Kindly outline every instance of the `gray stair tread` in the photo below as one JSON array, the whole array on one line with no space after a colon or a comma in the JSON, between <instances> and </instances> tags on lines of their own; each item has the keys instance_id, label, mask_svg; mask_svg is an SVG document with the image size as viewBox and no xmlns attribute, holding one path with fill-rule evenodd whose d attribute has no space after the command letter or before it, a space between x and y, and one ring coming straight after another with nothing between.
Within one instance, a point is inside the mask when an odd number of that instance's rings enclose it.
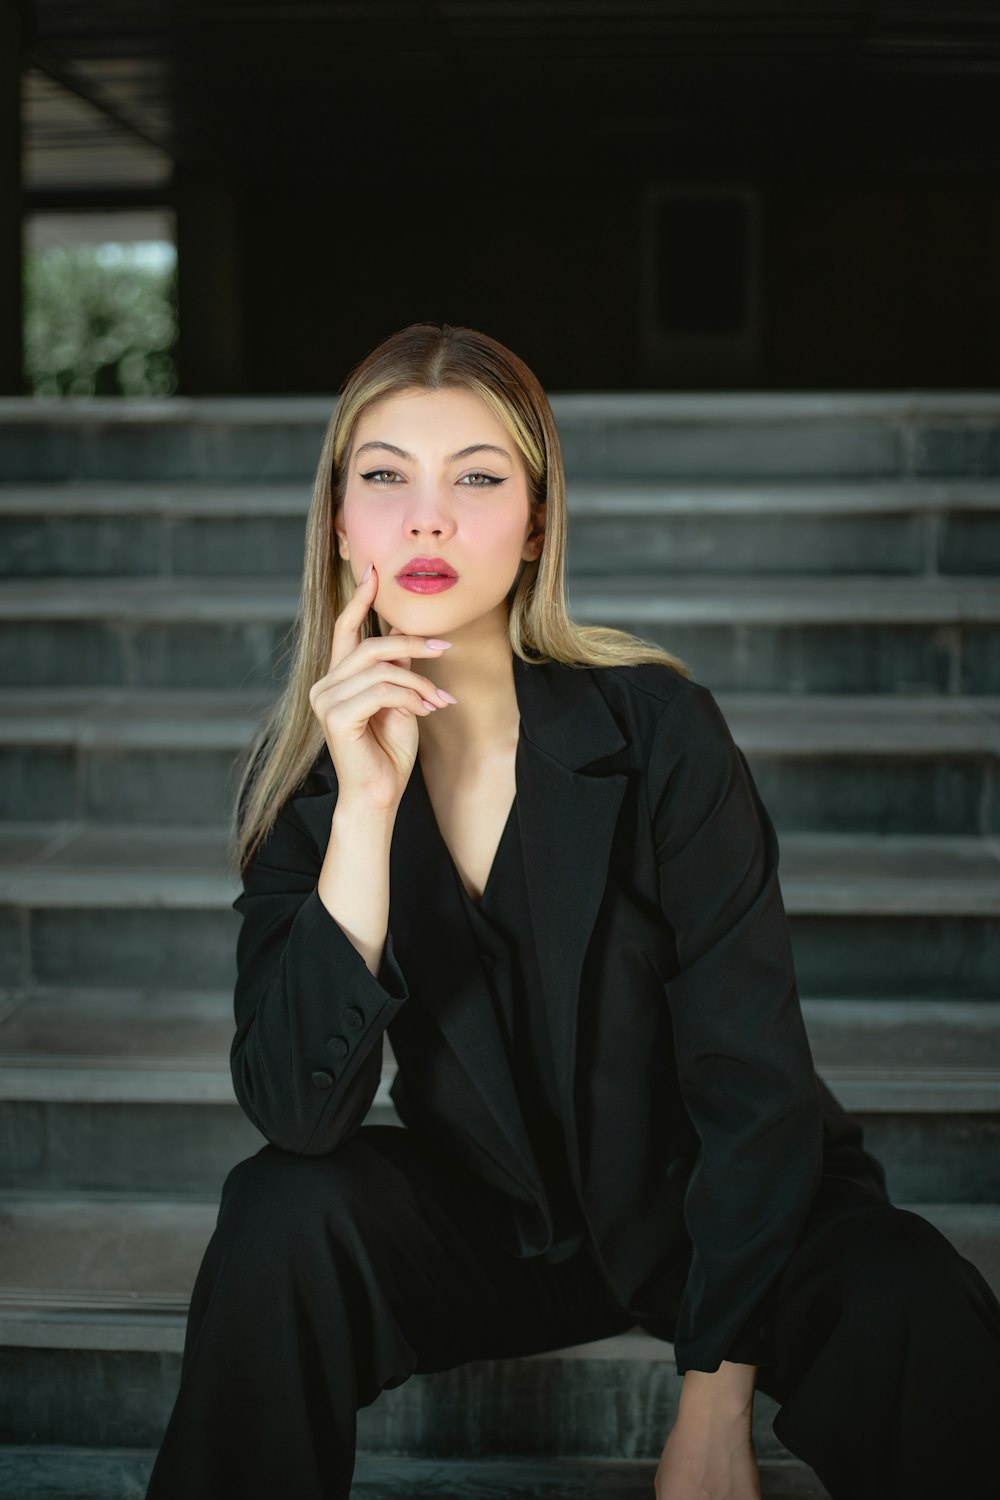
<instances>
[{"instance_id":1,"label":"gray stair tread","mask_svg":"<svg viewBox=\"0 0 1000 1500\"><path fill-rule=\"evenodd\" d=\"M860 912L889 915L1000 914L1000 840L974 837L897 834L847 834L791 831L780 834L780 876L787 912L830 914Z\"/></svg>"},{"instance_id":2,"label":"gray stair tread","mask_svg":"<svg viewBox=\"0 0 1000 1500\"><path fill-rule=\"evenodd\" d=\"M337 403L337 394L324 395L228 396L180 396L103 399L96 397L75 396L48 398L8 396L0 398L0 426L69 427L129 430L150 425L164 428L197 426L240 425L258 426L272 422L310 425L327 422Z\"/></svg>"},{"instance_id":3,"label":"gray stair tread","mask_svg":"<svg viewBox=\"0 0 1000 1500\"><path fill-rule=\"evenodd\" d=\"M1000 752L1000 695L731 693L721 690L714 695L738 744L747 752L822 756L858 752L927 759L950 751L971 754ZM221 750L237 753L244 748L275 697L257 690L89 688L0 688L0 744L66 746L79 748Z\"/></svg>"},{"instance_id":4,"label":"gray stair tread","mask_svg":"<svg viewBox=\"0 0 1000 1500\"><path fill-rule=\"evenodd\" d=\"M657 1459L509 1457L449 1458L357 1453L351 1489L351 1500L544 1500L650 1500ZM104 1449L0 1446L0 1492L20 1500L142 1500L155 1456L154 1449ZM763 1500L829 1500L828 1492L804 1463L790 1459L757 1459Z\"/></svg>"},{"instance_id":5,"label":"gray stair tread","mask_svg":"<svg viewBox=\"0 0 1000 1500\"><path fill-rule=\"evenodd\" d=\"M745 515L857 516L956 510L1000 511L1000 479L748 479L740 482L697 479L645 480L641 479L591 480L573 477L567 484L567 503L571 514L611 514L617 519L642 515L703 517ZM156 517L242 520L249 517L306 518L311 496L308 482L150 481L92 480L0 484L0 518L15 517L43 522L52 517Z\"/></svg>"},{"instance_id":6,"label":"gray stair tread","mask_svg":"<svg viewBox=\"0 0 1000 1500\"><path fill-rule=\"evenodd\" d=\"M101 480L71 480L60 482L25 482L0 485L0 519L11 517L42 522L51 517L109 517L134 518L154 517L243 520L252 517L298 517L304 522L311 501L309 482L283 482L271 480L256 485L243 482L162 481L152 479L143 481ZM971 505L989 508L988 483L972 480L969 495Z\"/></svg>"},{"instance_id":7,"label":"gray stair tread","mask_svg":"<svg viewBox=\"0 0 1000 1500\"><path fill-rule=\"evenodd\" d=\"M105 1193L63 1194L0 1192L0 1343L58 1347L177 1348L189 1297L205 1247L216 1224L217 1196L163 1197ZM1000 1205L981 1204L899 1203L935 1224L980 1270L994 1288L1000 1288ZM664 1358L664 1343L636 1325L621 1335L527 1357L549 1359L555 1353L576 1358L653 1360Z\"/></svg>"},{"instance_id":8,"label":"gray stair tread","mask_svg":"<svg viewBox=\"0 0 1000 1500\"><path fill-rule=\"evenodd\" d=\"M234 1029L229 991L48 990L0 992L0 1100L154 1104L169 1103L234 1104L228 1056ZM806 999L802 1007L817 1071L846 1108L872 1111L971 1112L1000 1110L1000 1001L860 1000ZM394 1113L388 1091L397 1070L389 1035L384 1036L382 1080L373 1107Z\"/></svg>"},{"instance_id":9,"label":"gray stair tread","mask_svg":"<svg viewBox=\"0 0 1000 1500\"><path fill-rule=\"evenodd\" d=\"M174 689L156 690L52 687L0 689L0 744L112 749L135 748L157 750L223 750L235 754L244 749L275 697L256 690ZM989 719L977 720L974 701L968 700L968 709L958 711L963 723L968 712L970 732L990 734ZM1000 726L1000 699L996 699L998 730Z\"/></svg>"},{"instance_id":10,"label":"gray stair tread","mask_svg":"<svg viewBox=\"0 0 1000 1500\"><path fill-rule=\"evenodd\" d=\"M210 1198L145 1198L98 1194L66 1196L0 1193L0 1306L4 1314L63 1311L99 1315L116 1311L157 1312L184 1311L202 1252L214 1227L219 1204Z\"/></svg>"},{"instance_id":11,"label":"gray stair tread","mask_svg":"<svg viewBox=\"0 0 1000 1500\"><path fill-rule=\"evenodd\" d=\"M72 1060L97 1065L102 1061L133 1059L210 1065L209 1060L228 1056L228 1045L233 1027L232 996L228 990L121 989L40 987L30 990L0 989L0 1055L5 1063L23 1060L26 1065L47 1059ZM219 1053L219 1042L224 1036L227 1052Z\"/></svg>"},{"instance_id":12,"label":"gray stair tread","mask_svg":"<svg viewBox=\"0 0 1000 1500\"><path fill-rule=\"evenodd\" d=\"M868 575L830 578L790 575L781 578L701 575L669 577L639 573L601 577L600 581L569 576L568 597L572 614L597 624L618 619L670 623L876 624L881 623L917 624L1000 620L1000 581L987 575L954 579ZM208 576L199 578L115 577L61 579L14 578L0 583L0 620L36 621L126 620L135 624L230 624L236 622L288 624L297 616L300 591L299 580Z\"/></svg>"},{"instance_id":13,"label":"gray stair tread","mask_svg":"<svg viewBox=\"0 0 1000 1500\"><path fill-rule=\"evenodd\" d=\"M227 623L232 621L285 622L297 614L300 584L292 579L224 577L180 578L115 576L62 579L16 578L0 582L0 620L37 621L126 619L143 623Z\"/></svg>"},{"instance_id":14,"label":"gray stair tread","mask_svg":"<svg viewBox=\"0 0 1000 1500\"><path fill-rule=\"evenodd\" d=\"M614 624L624 618L633 623L724 624L742 623L847 625L912 624L997 620L1000 616L1000 583L993 577L940 578L863 575L824 578L793 575L779 577L683 575L666 577L637 573L626 575L604 575L598 580L569 577L567 595L572 613L591 622Z\"/></svg>"},{"instance_id":15,"label":"gray stair tread","mask_svg":"<svg viewBox=\"0 0 1000 1500\"><path fill-rule=\"evenodd\" d=\"M230 905L241 887L238 878L225 869L225 831L171 826L153 830L143 825L110 827L78 823L0 825L0 903L89 907L177 907L187 909L219 909Z\"/></svg>"},{"instance_id":16,"label":"gray stair tread","mask_svg":"<svg viewBox=\"0 0 1000 1500\"><path fill-rule=\"evenodd\" d=\"M871 1112L963 1113L1000 1110L1000 1001L803 998L802 1009L817 1072L846 1109Z\"/></svg>"},{"instance_id":17,"label":"gray stair tread","mask_svg":"<svg viewBox=\"0 0 1000 1500\"><path fill-rule=\"evenodd\" d=\"M1000 503L1000 479L933 480L929 479L746 479L724 481L709 479L623 479L619 480L570 478L567 483L567 503L571 515L601 515L616 520L644 516L690 516L701 519L768 516L834 518L841 516L861 517L958 510L994 511Z\"/></svg>"},{"instance_id":18,"label":"gray stair tread","mask_svg":"<svg viewBox=\"0 0 1000 1500\"><path fill-rule=\"evenodd\" d=\"M235 1101L229 1067L229 1052L234 1030L231 993L224 991L198 992L72 991L40 990L18 1000L11 991L5 1004L0 991L0 1099L95 1103L189 1103L234 1105Z\"/></svg>"},{"instance_id":19,"label":"gray stair tread","mask_svg":"<svg viewBox=\"0 0 1000 1500\"><path fill-rule=\"evenodd\" d=\"M832 755L845 751L928 757L957 750L982 751L1000 749L1000 695L984 695L780 693L729 692L721 689L713 694L738 744L749 753Z\"/></svg>"},{"instance_id":20,"label":"gray stair tread","mask_svg":"<svg viewBox=\"0 0 1000 1500\"><path fill-rule=\"evenodd\" d=\"M588 421L603 417L610 420L651 419L758 420L859 417L869 419L948 418L1000 418L1000 392L974 390L832 391L638 392L547 392L558 423L566 416ZM72 426L127 429L150 424L181 427L225 424L257 426L271 422L325 425L337 403L337 393L301 395L124 397L59 396L53 397L0 396L0 425Z\"/></svg>"},{"instance_id":21,"label":"gray stair tread","mask_svg":"<svg viewBox=\"0 0 1000 1500\"><path fill-rule=\"evenodd\" d=\"M180 908L218 908L231 904L241 883L225 866L225 830L217 828L133 825L99 826L78 822L24 823L0 826L0 903L91 908L165 906ZM945 914L988 915L1000 913L1000 840L970 836L850 834L784 832L780 837L780 877L788 913L850 913L941 916Z\"/></svg>"}]
</instances>

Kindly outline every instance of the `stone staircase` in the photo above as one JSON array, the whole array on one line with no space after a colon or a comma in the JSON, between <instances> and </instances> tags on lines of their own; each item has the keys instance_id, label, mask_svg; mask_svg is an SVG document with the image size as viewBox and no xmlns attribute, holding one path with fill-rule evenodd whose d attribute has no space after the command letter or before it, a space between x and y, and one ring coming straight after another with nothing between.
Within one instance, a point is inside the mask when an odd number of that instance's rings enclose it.
<instances>
[{"instance_id":1,"label":"stone staircase","mask_svg":"<svg viewBox=\"0 0 1000 1500\"><path fill-rule=\"evenodd\" d=\"M177 1384L186 1304L228 1167L263 1143L234 1102L228 1069L238 884L224 867L224 829L234 788L233 763L281 679L297 601L304 517L330 399L33 402L0 400L0 1229L0 1492L14 1500L140 1496ZM885 1163L893 1200L927 1215L1000 1287L1000 396L899 395L554 397L570 482L569 605L578 620L618 624L677 652L716 695L777 826L801 997L818 1068ZM488 1361L408 1381L360 1412L356 1496L647 1496L680 1387L669 1346L640 1332L517 1361ZM804 1500L826 1493L769 1431L775 1404L758 1392L754 1426L765 1496ZM392 1051L369 1119L391 1122Z\"/></svg>"}]
</instances>

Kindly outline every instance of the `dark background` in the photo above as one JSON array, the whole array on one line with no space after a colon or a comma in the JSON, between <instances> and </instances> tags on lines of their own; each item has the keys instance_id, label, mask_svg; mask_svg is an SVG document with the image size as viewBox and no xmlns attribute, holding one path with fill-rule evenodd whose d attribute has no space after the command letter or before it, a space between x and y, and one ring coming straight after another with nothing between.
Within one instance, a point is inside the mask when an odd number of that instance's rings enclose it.
<instances>
[{"instance_id":1,"label":"dark background","mask_svg":"<svg viewBox=\"0 0 1000 1500\"><path fill-rule=\"evenodd\" d=\"M587 0L183 4L0 0L5 37L20 60L23 212L166 205L175 216L179 279L179 388L182 393L330 392L379 338L418 318L474 325L512 345L554 390L995 388L1000 376L1000 10L994 4L742 3ZM5 391L20 389L13 359L12 235L0 260L6 328ZM8 59L2 172L10 203L16 190ZM86 110L88 140L64 127L60 111L69 97Z\"/></svg>"}]
</instances>

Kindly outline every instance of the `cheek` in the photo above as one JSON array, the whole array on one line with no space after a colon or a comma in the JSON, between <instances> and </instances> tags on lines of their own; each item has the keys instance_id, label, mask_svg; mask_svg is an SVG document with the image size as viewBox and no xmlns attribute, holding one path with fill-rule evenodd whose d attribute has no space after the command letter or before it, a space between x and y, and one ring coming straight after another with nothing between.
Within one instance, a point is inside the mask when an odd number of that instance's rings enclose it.
<instances>
[{"instance_id":1,"label":"cheek","mask_svg":"<svg viewBox=\"0 0 1000 1500\"><path fill-rule=\"evenodd\" d=\"M475 535L468 534L468 548L484 561L496 563L500 558L519 553L524 543L525 523L519 516L497 515L488 519L476 529Z\"/></svg>"},{"instance_id":2,"label":"cheek","mask_svg":"<svg viewBox=\"0 0 1000 1500\"><path fill-rule=\"evenodd\" d=\"M343 524L353 555L369 557L384 552L385 540L391 528L386 511L375 507L345 506Z\"/></svg>"}]
</instances>

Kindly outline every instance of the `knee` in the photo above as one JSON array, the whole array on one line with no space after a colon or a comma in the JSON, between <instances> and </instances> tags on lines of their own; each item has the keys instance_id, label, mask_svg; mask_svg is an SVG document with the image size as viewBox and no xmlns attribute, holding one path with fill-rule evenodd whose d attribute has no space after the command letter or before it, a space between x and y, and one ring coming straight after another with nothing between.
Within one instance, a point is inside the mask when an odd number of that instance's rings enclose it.
<instances>
[{"instance_id":1,"label":"knee","mask_svg":"<svg viewBox=\"0 0 1000 1500\"><path fill-rule=\"evenodd\" d=\"M299 1253L310 1258L319 1237L328 1244L333 1239L351 1237L364 1195L359 1190L365 1174L360 1158L365 1148L352 1138L328 1156L306 1156L288 1152L270 1144L235 1165L224 1180L215 1236L228 1251L237 1251L240 1264L247 1270L273 1269L275 1263L292 1264Z\"/></svg>"}]
</instances>

